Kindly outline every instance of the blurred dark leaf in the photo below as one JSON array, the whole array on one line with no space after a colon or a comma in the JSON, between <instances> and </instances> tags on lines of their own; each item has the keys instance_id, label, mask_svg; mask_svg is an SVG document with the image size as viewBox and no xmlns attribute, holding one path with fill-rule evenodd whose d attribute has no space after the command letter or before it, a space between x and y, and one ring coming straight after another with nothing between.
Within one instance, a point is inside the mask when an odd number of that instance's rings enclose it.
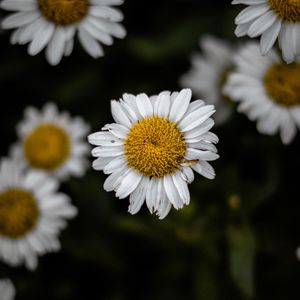
<instances>
[{"instance_id":1,"label":"blurred dark leaf","mask_svg":"<svg viewBox=\"0 0 300 300\"><path fill-rule=\"evenodd\" d=\"M227 235L229 250L229 271L235 283L242 293L246 299L253 299L254 295L254 267L255 259L256 241L254 233L252 229L249 224L241 224L239 225L230 225L227 230Z\"/></svg>"}]
</instances>

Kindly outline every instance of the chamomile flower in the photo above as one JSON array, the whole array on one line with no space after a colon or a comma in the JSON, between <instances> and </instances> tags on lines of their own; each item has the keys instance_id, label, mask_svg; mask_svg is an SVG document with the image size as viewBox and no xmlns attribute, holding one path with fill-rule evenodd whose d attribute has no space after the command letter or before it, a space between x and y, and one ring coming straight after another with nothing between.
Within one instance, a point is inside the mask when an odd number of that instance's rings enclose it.
<instances>
[{"instance_id":1,"label":"chamomile flower","mask_svg":"<svg viewBox=\"0 0 300 300\"><path fill-rule=\"evenodd\" d=\"M278 38L279 46L282 51L283 59L288 63L295 61L297 56L300 56L300 0L233 0L232 4L242 4L249 5L236 17L235 22L238 25L235 32L238 37L247 35L252 38L261 36L260 43L260 48L263 55L267 54Z\"/></svg>"},{"instance_id":2,"label":"chamomile flower","mask_svg":"<svg viewBox=\"0 0 300 300\"><path fill-rule=\"evenodd\" d=\"M216 111L214 118L217 126L225 122L229 117L232 111L228 100L222 93L222 87L233 67L233 63L232 58L234 54L234 49L227 42L212 36L204 36L200 41L200 47L203 51L203 54L199 54L193 55L191 60L192 64L191 70L181 78L181 85L192 89L193 93L198 97L205 99L207 103L215 105Z\"/></svg>"},{"instance_id":3,"label":"chamomile flower","mask_svg":"<svg viewBox=\"0 0 300 300\"><path fill-rule=\"evenodd\" d=\"M6 279L2 279L1 281L0 279L0 299L3 300L13 300L15 297L15 288L10 280Z\"/></svg>"},{"instance_id":4,"label":"chamomile flower","mask_svg":"<svg viewBox=\"0 0 300 300\"><path fill-rule=\"evenodd\" d=\"M89 146L85 141L90 128L80 117L71 118L67 112L59 113L55 104L48 102L40 112L36 108L28 107L25 111L25 119L19 123L17 127L17 132L20 140L21 141L12 148L12 155L25 163L28 167L46 172L59 179L65 179L71 175L79 177L84 175L87 165L87 155L89 152Z\"/></svg>"},{"instance_id":5,"label":"chamomile flower","mask_svg":"<svg viewBox=\"0 0 300 300\"><path fill-rule=\"evenodd\" d=\"M129 212L133 214L137 213L145 201L151 213L156 212L160 219L164 218L169 212L172 204L177 210L190 203L190 195L187 185L194 180L194 170L210 180L216 176L214 170L208 162L215 160L219 157L214 143L218 142L217 136L209 131L215 123L210 117L215 111L213 105L205 105L204 101L198 100L190 103L192 94L190 89L185 89L178 93L163 92L156 96L150 98L145 94L134 95L124 94L120 101L113 100L110 105L115 123L105 125L100 132L92 133L88 138L90 143L96 146L92 151L92 155L97 158L93 163L94 170L102 170L106 174L110 174L104 184L104 190L109 191L116 191L116 197L121 199L130 196Z\"/></svg>"},{"instance_id":6,"label":"chamomile flower","mask_svg":"<svg viewBox=\"0 0 300 300\"><path fill-rule=\"evenodd\" d=\"M124 38L126 34L125 28L119 24L123 19L123 15L118 9L111 7L122 4L124 0L3 0L0 8L16 12L3 20L2 25L3 29L16 29L11 36L11 44L25 44L29 43L27 52L31 55L36 55L46 47L46 58L50 64L56 65L61 61L62 57L70 55L73 49L75 36L77 35L80 42L85 51L94 58L103 57L103 49L100 43L107 45L112 45L113 41L113 37L120 38Z\"/></svg>"},{"instance_id":7,"label":"chamomile flower","mask_svg":"<svg viewBox=\"0 0 300 300\"><path fill-rule=\"evenodd\" d=\"M279 131L283 143L286 144L292 142L300 125L300 60L290 64L285 64L273 49L265 56L261 56L259 48L259 44L253 42L245 45L235 57L236 71L230 75L223 91L233 100L239 102L238 111L246 114L250 120L257 121L257 128L259 132L270 135L274 135Z\"/></svg>"},{"instance_id":8,"label":"chamomile flower","mask_svg":"<svg viewBox=\"0 0 300 300\"><path fill-rule=\"evenodd\" d=\"M44 173L32 170L25 170L17 161L9 159L2 159L0 162L0 259L13 266L18 266L24 263L28 269L35 269L37 265L37 257L48 252L58 251L60 247L58 239L58 234L66 225L66 220L75 216L77 212L76 208L70 204L70 200L67 195L57 192L58 186L58 182Z\"/></svg>"}]
</instances>

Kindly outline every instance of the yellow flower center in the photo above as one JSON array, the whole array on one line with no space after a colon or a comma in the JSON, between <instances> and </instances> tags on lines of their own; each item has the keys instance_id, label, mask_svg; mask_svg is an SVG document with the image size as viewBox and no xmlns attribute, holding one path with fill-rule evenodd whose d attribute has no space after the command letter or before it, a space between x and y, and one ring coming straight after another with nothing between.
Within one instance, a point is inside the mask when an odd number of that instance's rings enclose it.
<instances>
[{"instance_id":1,"label":"yellow flower center","mask_svg":"<svg viewBox=\"0 0 300 300\"><path fill-rule=\"evenodd\" d=\"M66 131L62 128L54 124L46 123L34 129L25 139L23 143L25 157L31 166L38 169L43 169L49 171L54 170L63 164L69 156L71 151L71 144L69 136Z\"/></svg>"},{"instance_id":2,"label":"yellow flower center","mask_svg":"<svg viewBox=\"0 0 300 300\"><path fill-rule=\"evenodd\" d=\"M283 63L278 63L271 66L267 71L264 77L264 82L265 88L268 94L274 102L281 105L289 107L291 106L300 105L300 63L287 64Z\"/></svg>"},{"instance_id":3,"label":"yellow flower center","mask_svg":"<svg viewBox=\"0 0 300 300\"><path fill-rule=\"evenodd\" d=\"M295 22L300 22L300 0L268 0L271 8L283 21L297 23Z\"/></svg>"},{"instance_id":4,"label":"yellow flower center","mask_svg":"<svg viewBox=\"0 0 300 300\"><path fill-rule=\"evenodd\" d=\"M88 11L89 4L89 0L38 0L39 8L42 14L49 20L53 22L57 25L67 25L79 22L85 17Z\"/></svg>"},{"instance_id":5,"label":"yellow flower center","mask_svg":"<svg viewBox=\"0 0 300 300\"><path fill-rule=\"evenodd\" d=\"M184 156L186 152L186 145L184 137L174 122L154 116L155 117L149 117L141 120L132 127L125 141L125 153L129 166L146 177L162 177L166 175L174 173L180 166L184 159Z\"/></svg>"},{"instance_id":6,"label":"yellow flower center","mask_svg":"<svg viewBox=\"0 0 300 300\"><path fill-rule=\"evenodd\" d=\"M0 193L0 235L15 239L25 235L32 230L35 226L39 217L39 212L36 200L31 193L25 190L21 189L9 189L4 192Z\"/></svg>"}]
</instances>

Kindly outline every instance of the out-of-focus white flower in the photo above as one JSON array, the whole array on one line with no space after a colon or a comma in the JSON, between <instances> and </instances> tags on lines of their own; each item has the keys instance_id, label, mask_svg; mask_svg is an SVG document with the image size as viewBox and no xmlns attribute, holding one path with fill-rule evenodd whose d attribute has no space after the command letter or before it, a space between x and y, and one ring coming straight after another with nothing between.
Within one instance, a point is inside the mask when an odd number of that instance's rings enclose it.
<instances>
[{"instance_id":1,"label":"out-of-focus white flower","mask_svg":"<svg viewBox=\"0 0 300 300\"><path fill-rule=\"evenodd\" d=\"M274 135L279 131L283 143L286 144L292 142L300 125L300 61L288 65L283 62L275 51L271 50L267 55L263 56L260 53L259 44L254 42L250 42L240 49L240 51L235 57L236 71L230 75L223 91L233 100L239 102L238 111L246 114L250 120L257 121L257 128L259 132L270 135Z\"/></svg>"},{"instance_id":2,"label":"out-of-focus white flower","mask_svg":"<svg viewBox=\"0 0 300 300\"><path fill-rule=\"evenodd\" d=\"M15 297L15 288L12 283L9 279L4 279L0 280L0 300L13 300Z\"/></svg>"},{"instance_id":3,"label":"out-of-focus white flower","mask_svg":"<svg viewBox=\"0 0 300 300\"><path fill-rule=\"evenodd\" d=\"M283 59L288 63L295 61L296 57L300 55L300 4L299 0L233 0L232 4L242 4L249 5L236 17L235 22L238 25L235 32L238 37L247 35L252 38L261 36L260 43L260 48L263 55L267 54L278 38L279 46L282 50Z\"/></svg>"},{"instance_id":4,"label":"out-of-focus white flower","mask_svg":"<svg viewBox=\"0 0 300 300\"><path fill-rule=\"evenodd\" d=\"M57 106L50 102L40 111L32 107L28 107L25 111L25 119L19 123L17 127L17 132L20 140L21 141L12 148L12 156L22 161L31 168L46 172L59 179L65 179L71 175L78 176L83 176L87 167L87 159L86 157L89 152L89 146L86 141L86 137L89 131L89 127L80 117L71 118L67 112L58 113Z\"/></svg>"},{"instance_id":5,"label":"out-of-focus white flower","mask_svg":"<svg viewBox=\"0 0 300 300\"><path fill-rule=\"evenodd\" d=\"M11 37L11 44L24 44L29 43L27 52L31 55L36 55L46 47L46 58L50 64L56 65L61 61L62 57L70 55L73 49L75 35L78 35L79 40L86 52L94 58L103 57L103 47L99 44L110 45L113 43L113 37L120 38L124 38L126 34L124 27L118 23L123 20L123 15L118 9L110 7L122 4L124 0L18 0L3 0L1 3L1 8L15 13L5 18L2 23L3 29L11 29L16 28Z\"/></svg>"},{"instance_id":6,"label":"out-of-focus white flower","mask_svg":"<svg viewBox=\"0 0 300 300\"><path fill-rule=\"evenodd\" d=\"M31 170L27 171L16 161L8 159L2 159L0 162L0 259L13 266L17 266L25 263L26 267L32 270L36 268L37 264L37 257L48 252L58 251L60 247L58 239L58 233L67 225L66 220L75 216L78 210L70 204L70 200L67 195L57 192L58 186L58 182L44 173Z\"/></svg>"},{"instance_id":7,"label":"out-of-focus white flower","mask_svg":"<svg viewBox=\"0 0 300 300\"><path fill-rule=\"evenodd\" d=\"M104 184L104 190L109 191L115 191L118 198L130 197L129 213L133 214L137 213L145 201L151 213L156 212L160 219L164 218L168 213L172 204L177 210L190 203L190 196L187 184L194 180L193 170L212 180L215 176L214 170L207 161L212 161L218 158L217 150L214 144L218 142L217 136L209 131L215 123L210 117L215 111L213 105L205 105L204 101L198 100L190 103L192 94L190 89L185 89L178 93L163 92L156 96L150 98L145 94L134 95L124 94L122 99L111 102L112 115L116 123L104 125L102 131L89 135L89 142L97 147L92 150L92 155L97 158L93 163L94 170L102 170L106 174L110 174Z\"/></svg>"},{"instance_id":8,"label":"out-of-focus white flower","mask_svg":"<svg viewBox=\"0 0 300 300\"><path fill-rule=\"evenodd\" d=\"M296 256L299 261L300 261L300 245L296 250Z\"/></svg>"},{"instance_id":9,"label":"out-of-focus white flower","mask_svg":"<svg viewBox=\"0 0 300 300\"><path fill-rule=\"evenodd\" d=\"M193 93L197 95L197 96L206 100L208 104L213 104L216 108L216 112L213 119L216 121L216 125L220 125L228 119L232 111L228 98L227 100L222 93L222 88L233 67L233 63L232 59L234 55L234 49L227 42L212 36L205 36L200 41L200 47L203 51L203 54L197 54L192 56L192 67L190 71L181 78L181 85L192 89Z\"/></svg>"}]
</instances>

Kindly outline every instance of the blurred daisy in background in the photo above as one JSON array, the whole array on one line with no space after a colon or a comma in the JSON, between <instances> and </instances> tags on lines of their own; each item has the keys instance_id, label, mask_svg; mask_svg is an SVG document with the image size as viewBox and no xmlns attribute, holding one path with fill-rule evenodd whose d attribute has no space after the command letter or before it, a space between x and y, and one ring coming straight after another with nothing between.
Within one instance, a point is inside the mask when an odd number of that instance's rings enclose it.
<instances>
[{"instance_id":1,"label":"blurred daisy in background","mask_svg":"<svg viewBox=\"0 0 300 300\"><path fill-rule=\"evenodd\" d=\"M247 0L233 0L232 4L244 4L249 5L234 19L237 26L235 33L239 37L247 35L252 38L261 36L260 43L260 48L263 55L267 54L278 38L279 46L282 50L283 59L288 63L295 61L296 57L300 55L300 1L298 0Z\"/></svg>"},{"instance_id":2,"label":"blurred daisy in background","mask_svg":"<svg viewBox=\"0 0 300 300\"><path fill-rule=\"evenodd\" d=\"M230 107L230 100L222 94L222 89L225 82L233 67L233 63L232 58L234 54L234 49L227 42L212 36L206 36L200 39L200 48L203 50L203 54L199 54L193 55L191 60L192 66L191 70L181 78L181 85L187 87L191 88L193 92L197 97L205 99L207 103L215 105L216 111L214 117L217 126L223 123L229 118L232 111L232 107Z\"/></svg>"},{"instance_id":3,"label":"blurred daisy in background","mask_svg":"<svg viewBox=\"0 0 300 300\"><path fill-rule=\"evenodd\" d=\"M13 300L15 297L15 288L12 283L9 279L3 279L1 280L0 281L0 299L3 300Z\"/></svg>"},{"instance_id":4,"label":"blurred daisy in background","mask_svg":"<svg viewBox=\"0 0 300 300\"><path fill-rule=\"evenodd\" d=\"M217 136L209 131L215 123L210 117L215 111L213 105L205 105L204 101L198 100L190 103L192 94L190 89L185 89L178 93L163 92L156 96L150 98L145 94L140 94L136 96L125 94L120 101L112 100L111 105L112 114L116 123L105 125L100 132L96 132L88 137L90 143L96 146L92 151L92 155L97 158L93 163L94 170L102 170L106 174L110 174L104 184L104 190L109 191L116 191L116 197L121 199L130 196L129 212L133 214L137 213L145 201L151 213L156 212L160 219L165 218L173 204L177 210L190 203L190 196L187 184L194 180L193 170L207 178L212 179L216 176L214 170L207 161L212 161L218 158L217 150L214 144L218 142Z\"/></svg>"},{"instance_id":5,"label":"blurred daisy in background","mask_svg":"<svg viewBox=\"0 0 300 300\"><path fill-rule=\"evenodd\" d=\"M299 261L300 261L300 245L296 250L296 256Z\"/></svg>"},{"instance_id":6,"label":"blurred daisy in background","mask_svg":"<svg viewBox=\"0 0 300 300\"><path fill-rule=\"evenodd\" d=\"M86 137L89 131L89 125L79 117L71 118L67 112L59 113L55 104L47 103L40 112L36 108L28 107L25 111L25 119L19 123L17 127L17 132L20 142L13 146L12 151L12 156L23 162L28 167L46 172L59 179L66 179L71 175L79 177L84 175L87 167L87 158L90 148L86 141Z\"/></svg>"},{"instance_id":7,"label":"blurred daisy in background","mask_svg":"<svg viewBox=\"0 0 300 300\"><path fill-rule=\"evenodd\" d=\"M3 0L1 3L1 8L15 13L5 18L2 23L3 29L12 29L16 28L11 37L11 44L24 44L29 43L27 52L31 55L36 55L46 47L46 58L50 64L56 65L61 61L62 57L70 55L73 49L75 35L78 35L79 40L86 52L94 58L100 57L104 55L101 43L105 45L113 45L113 37L120 38L124 38L126 34L124 27L117 23L123 21L123 15L118 9L110 7L122 4L124 0L19 0Z\"/></svg>"},{"instance_id":8,"label":"blurred daisy in background","mask_svg":"<svg viewBox=\"0 0 300 300\"><path fill-rule=\"evenodd\" d=\"M42 255L48 252L58 251L60 248L58 237L59 232L67 225L66 220L74 217L78 210L72 205L67 195L57 192L58 186L58 182L44 173L32 170L26 171L17 161L9 159L2 159L0 162L0 259L13 266L17 266L24 263L28 269L34 270L37 266L37 256Z\"/></svg>"},{"instance_id":9,"label":"blurred daisy in background","mask_svg":"<svg viewBox=\"0 0 300 300\"><path fill-rule=\"evenodd\" d=\"M239 102L238 111L246 114L250 120L257 121L257 128L259 132L270 135L274 135L279 131L283 143L287 144L291 143L295 136L297 131L297 127L300 128L300 60L291 64L285 64L273 49L265 56L261 55L258 43L250 42L245 45L235 57L236 71L230 75L224 89L225 94L235 101Z\"/></svg>"}]
</instances>

